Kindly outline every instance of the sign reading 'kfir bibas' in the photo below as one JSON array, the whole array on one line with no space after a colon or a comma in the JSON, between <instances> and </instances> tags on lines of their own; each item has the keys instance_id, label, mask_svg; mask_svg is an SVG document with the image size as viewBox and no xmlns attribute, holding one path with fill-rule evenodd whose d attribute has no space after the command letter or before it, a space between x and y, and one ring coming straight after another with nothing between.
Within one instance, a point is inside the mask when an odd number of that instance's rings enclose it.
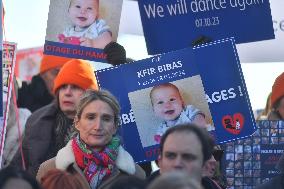
<instances>
[{"instance_id":1,"label":"sign reading 'kfir bibas'","mask_svg":"<svg viewBox=\"0 0 284 189\"><path fill-rule=\"evenodd\" d=\"M97 71L96 76L101 89L107 89L116 96L121 105L121 126L119 130L124 142L127 151L131 153L136 161L150 161L156 159L159 153L159 145L161 137L169 127L173 127L179 124L194 123L210 132L216 139L217 143L222 143L246 137L251 135L255 131L253 114L250 105L249 99L233 39L225 39L192 48L187 48L156 56L128 64Z\"/></svg>"}]
</instances>

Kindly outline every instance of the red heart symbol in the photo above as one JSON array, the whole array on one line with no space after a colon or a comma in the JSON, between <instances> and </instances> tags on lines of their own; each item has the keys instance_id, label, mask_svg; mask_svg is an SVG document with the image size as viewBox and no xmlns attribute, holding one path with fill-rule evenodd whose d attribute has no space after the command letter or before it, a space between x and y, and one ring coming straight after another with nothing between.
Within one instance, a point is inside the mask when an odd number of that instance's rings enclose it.
<instances>
[{"instance_id":1,"label":"red heart symbol","mask_svg":"<svg viewBox=\"0 0 284 189\"><path fill-rule=\"evenodd\" d=\"M223 126L226 130L227 131L232 134L238 135L241 131L243 127L244 123L244 116L240 113L235 113L233 116L229 115L225 115L222 119L222 124Z\"/></svg>"}]
</instances>

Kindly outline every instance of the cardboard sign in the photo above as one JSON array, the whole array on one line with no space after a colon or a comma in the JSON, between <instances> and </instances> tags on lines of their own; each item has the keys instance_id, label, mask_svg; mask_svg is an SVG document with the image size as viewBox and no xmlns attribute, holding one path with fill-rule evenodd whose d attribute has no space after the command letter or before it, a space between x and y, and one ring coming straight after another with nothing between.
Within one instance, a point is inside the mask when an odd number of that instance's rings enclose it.
<instances>
[{"instance_id":1,"label":"cardboard sign","mask_svg":"<svg viewBox=\"0 0 284 189\"><path fill-rule=\"evenodd\" d=\"M47 24L46 39L44 47L44 54L60 56L90 60L100 62L105 62L106 55L104 54L102 49L111 41L116 41L117 37L122 5L122 0L95 1L75 0L51 0L50 2L49 15Z\"/></svg>"},{"instance_id":2,"label":"cardboard sign","mask_svg":"<svg viewBox=\"0 0 284 189\"><path fill-rule=\"evenodd\" d=\"M258 130L254 133L252 137L247 138L243 140L237 140L237 141L228 143L222 146L225 152L223 159L223 172L227 180L228 188L253 188L253 187L263 183L276 176L279 175L279 171L275 167L280 157L284 152L284 121L258 121L257 124Z\"/></svg>"},{"instance_id":3,"label":"cardboard sign","mask_svg":"<svg viewBox=\"0 0 284 189\"><path fill-rule=\"evenodd\" d=\"M117 97L121 105L121 127L120 131L127 151L131 153L136 161L149 161L157 158L159 149L159 140L161 136L168 128L180 123L195 122L195 116L202 116L203 122L197 122L198 125L205 128L216 137L217 142L221 143L237 139L251 135L255 130L254 125L255 125L246 89L236 51L233 39L226 39L205 45L199 46L193 49L189 48L169 53L128 64L122 65L118 67L110 68L96 72L98 83L102 89L107 89ZM171 103L175 104L175 108L167 108L161 105ZM217 66L219 71L215 69Z\"/></svg>"},{"instance_id":4,"label":"cardboard sign","mask_svg":"<svg viewBox=\"0 0 284 189\"><path fill-rule=\"evenodd\" d=\"M3 45L3 52L2 57L3 65L2 63L3 85L3 109L4 117L0 117L0 167L2 161L4 145L5 140L6 128L8 118L9 106L11 98L11 96L13 81L15 63L16 51L16 43L4 42Z\"/></svg>"},{"instance_id":5,"label":"cardboard sign","mask_svg":"<svg viewBox=\"0 0 284 189\"><path fill-rule=\"evenodd\" d=\"M191 45L193 41L202 35L210 38L214 40L230 37L235 37L237 43L243 43L270 39L274 39L273 27L269 3L269 0L250 0L248 1L242 0L168 0L138 0L143 28L149 55L150 54L157 54L187 47Z\"/></svg>"}]
</instances>

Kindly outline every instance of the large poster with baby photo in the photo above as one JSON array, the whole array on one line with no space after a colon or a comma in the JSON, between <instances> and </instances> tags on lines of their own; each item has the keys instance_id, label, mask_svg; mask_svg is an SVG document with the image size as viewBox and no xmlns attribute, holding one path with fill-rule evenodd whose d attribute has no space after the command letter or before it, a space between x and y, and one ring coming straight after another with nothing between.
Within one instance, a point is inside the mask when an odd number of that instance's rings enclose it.
<instances>
[{"instance_id":1,"label":"large poster with baby photo","mask_svg":"<svg viewBox=\"0 0 284 189\"><path fill-rule=\"evenodd\" d=\"M255 129L251 111L244 83L235 65L239 64L236 57L237 55L234 51L234 44L232 39L227 39L193 49L189 48L161 55L116 67L110 68L96 72L97 77L100 88L108 90L117 97L121 105L121 122L120 133L123 139L125 147L133 156L136 161L149 161L157 158L159 151L159 144L161 136L165 133L168 128L173 127L178 124L189 123L194 123L202 128L207 129L216 139L217 143L221 143L251 135ZM213 57L219 56L218 62L211 62L219 69L223 70L223 77L214 76L205 77L205 72L211 72L212 68L208 69L204 64L200 63L199 56L199 50L207 49L203 56ZM235 107L230 106L231 102L240 104ZM229 52L225 55L222 48L226 48ZM238 91L239 86L243 92L241 96ZM210 103L211 101L219 102L221 103ZM211 94L212 90L217 92Z\"/></svg>"},{"instance_id":2,"label":"large poster with baby photo","mask_svg":"<svg viewBox=\"0 0 284 189\"><path fill-rule=\"evenodd\" d=\"M47 23L46 38L44 49L44 54L91 60L99 62L105 62L106 55L103 52L103 48L112 41L116 41L118 34L119 25L122 6L122 0L109 0L105 1L95 0L50 0L49 14Z\"/></svg>"},{"instance_id":3,"label":"large poster with baby photo","mask_svg":"<svg viewBox=\"0 0 284 189\"><path fill-rule=\"evenodd\" d=\"M188 47L192 44L192 42L201 36L206 36L214 40L230 37L235 37L237 43L243 43L270 39L274 39L274 35L269 0L166 0L138 0L139 8L146 42L149 55L150 54L157 54Z\"/></svg>"}]
</instances>

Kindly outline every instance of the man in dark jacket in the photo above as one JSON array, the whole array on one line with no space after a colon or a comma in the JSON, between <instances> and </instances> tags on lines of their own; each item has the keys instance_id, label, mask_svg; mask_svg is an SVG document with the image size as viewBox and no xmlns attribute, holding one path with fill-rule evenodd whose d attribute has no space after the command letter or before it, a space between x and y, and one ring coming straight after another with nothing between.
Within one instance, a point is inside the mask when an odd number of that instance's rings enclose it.
<instances>
[{"instance_id":1,"label":"man in dark jacket","mask_svg":"<svg viewBox=\"0 0 284 189\"><path fill-rule=\"evenodd\" d=\"M87 61L72 59L65 64L61 69L54 81L53 91L56 97L55 101L50 104L43 107L34 112L28 119L26 125L25 134L22 146L22 156L19 149L10 165L12 166L25 167L31 174L35 176L41 163L57 155L58 150L65 146L72 136L73 132L73 121L76 111L76 105L82 95L86 89L98 89L98 88L93 68Z\"/></svg>"},{"instance_id":2,"label":"man in dark jacket","mask_svg":"<svg viewBox=\"0 0 284 189\"><path fill-rule=\"evenodd\" d=\"M173 127L167 130L165 134L162 136L160 146L160 155L158 160L160 169L152 174L148 179L149 183L161 174L173 171L184 171L193 177L192 178L201 183L203 166L206 161L210 159L212 152L213 148L213 144L207 132L199 128L192 124L186 124Z\"/></svg>"},{"instance_id":3,"label":"man in dark jacket","mask_svg":"<svg viewBox=\"0 0 284 189\"><path fill-rule=\"evenodd\" d=\"M47 55L43 55L43 57L41 61L40 69L40 73L32 77L31 83L23 82L21 88L18 89L18 95L17 104L19 108L26 108L33 112L38 109L46 105L51 103L54 98L53 93L52 95L53 82L59 71L62 66L71 59L62 57Z\"/></svg>"}]
</instances>

